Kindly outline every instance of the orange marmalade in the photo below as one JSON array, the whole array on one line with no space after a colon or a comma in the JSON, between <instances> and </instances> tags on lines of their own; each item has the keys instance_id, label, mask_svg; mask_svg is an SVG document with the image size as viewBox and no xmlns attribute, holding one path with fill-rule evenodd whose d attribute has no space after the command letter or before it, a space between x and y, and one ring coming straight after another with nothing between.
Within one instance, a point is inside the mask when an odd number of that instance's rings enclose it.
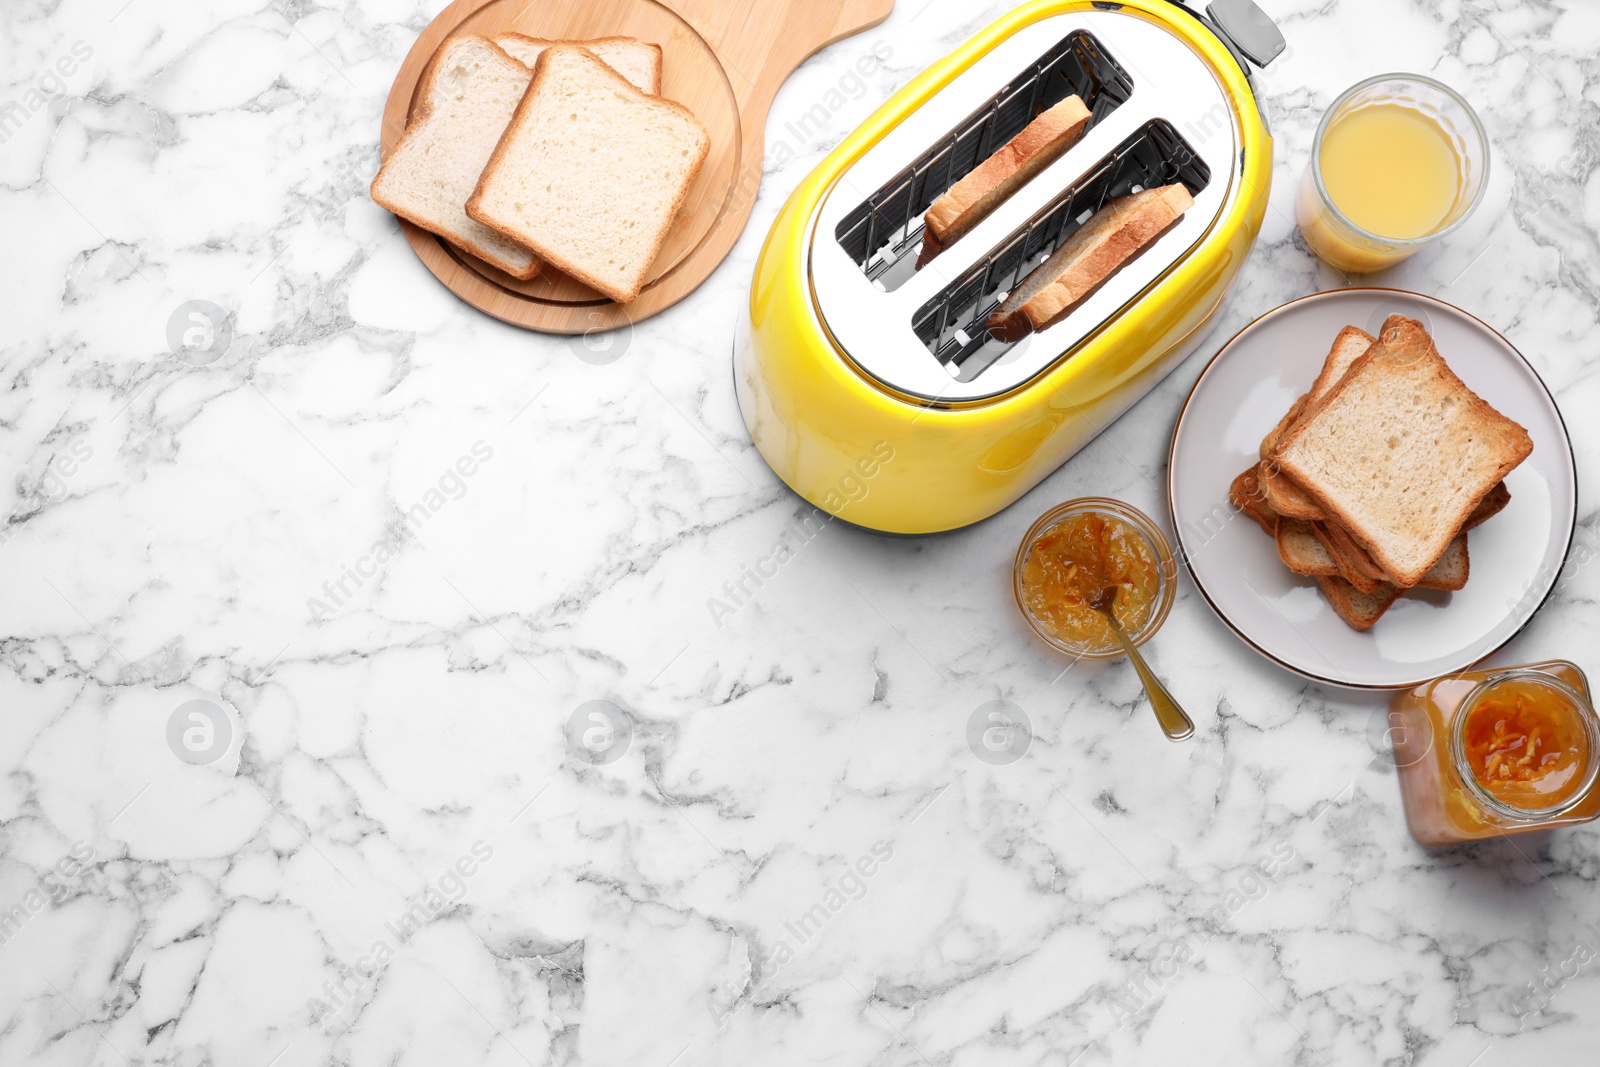
<instances>
[{"instance_id":1,"label":"orange marmalade","mask_svg":"<svg viewBox=\"0 0 1600 1067\"><path fill-rule=\"evenodd\" d=\"M1110 513L1085 511L1067 517L1043 530L1029 545L1021 576L1023 604L1033 618L1061 641L1087 653L1109 652L1121 649L1104 616L1089 604L1105 587L1117 587L1112 609L1129 636L1138 634L1149 620L1161 593L1161 565L1146 536L1132 524Z\"/></svg>"},{"instance_id":2,"label":"orange marmalade","mask_svg":"<svg viewBox=\"0 0 1600 1067\"><path fill-rule=\"evenodd\" d=\"M1581 776L1590 761L1588 733L1572 700L1558 689L1519 677L1512 677L1486 691L1465 714L1461 744L1466 763L1478 783L1498 800L1517 809L1538 810L1558 805L1571 797L1583 783Z\"/></svg>"},{"instance_id":3,"label":"orange marmalade","mask_svg":"<svg viewBox=\"0 0 1600 1067\"><path fill-rule=\"evenodd\" d=\"M1472 672L1440 679L1398 699L1391 719L1398 728L1395 752L1408 823L1414 836L1425 845L1440 845L1589 821L1600 815L1600 729L1583 672L1571 663L1559 661L1509 670Z\"/></svg>"}]
</instances>

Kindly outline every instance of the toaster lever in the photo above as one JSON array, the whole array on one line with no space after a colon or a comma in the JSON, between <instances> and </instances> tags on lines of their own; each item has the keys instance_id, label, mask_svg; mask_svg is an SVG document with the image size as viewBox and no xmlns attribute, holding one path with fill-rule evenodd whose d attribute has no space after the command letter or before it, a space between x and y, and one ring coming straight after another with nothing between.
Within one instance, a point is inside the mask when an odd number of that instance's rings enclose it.
<instances>
[{"instance_id":1,"label":"toaster lever","mask_svg":"<svg viewBox=\"0 0 1600 1067\"><path fill-rule=\"evenodd\" d=\"M1207 9L1207 14L1226 41L1258 67L1264 68L1286 49L1285 39L1272 20L1253 0L1212 0Z\"/></svg>"}]
</instances>

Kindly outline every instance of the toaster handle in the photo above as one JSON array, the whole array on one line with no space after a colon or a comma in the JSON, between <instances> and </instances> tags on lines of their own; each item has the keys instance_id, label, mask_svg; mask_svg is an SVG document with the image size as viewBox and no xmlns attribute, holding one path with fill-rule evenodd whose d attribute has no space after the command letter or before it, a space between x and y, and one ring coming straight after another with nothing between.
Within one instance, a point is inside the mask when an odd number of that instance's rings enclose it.
<instances>
[{"instance_id":1,"label":"toaster handle","mask_svg":"<svg viewBox=\"0 0 1600 1067\"><path fill-rule=\"evenodd\" d=\"M1258 67L1265 68L1285 50L1286 40L1271 18L1252 0L1212 0L1205 11L1218 34L1237 51Z\"/></svg>"}]
</instances>

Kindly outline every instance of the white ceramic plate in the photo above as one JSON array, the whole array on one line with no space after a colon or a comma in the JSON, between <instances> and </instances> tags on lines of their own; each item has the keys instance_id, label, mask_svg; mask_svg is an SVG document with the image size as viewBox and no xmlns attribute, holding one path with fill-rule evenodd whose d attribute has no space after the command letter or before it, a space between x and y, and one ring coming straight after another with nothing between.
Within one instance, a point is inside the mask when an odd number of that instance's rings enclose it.
<instances>
[{"instance_id":1,"label":"white ceramic plate","mask_svg":"<svg viewBox=\"0 0 1600 1067\"><path fill-rule=\"evenodd\" d=\"M1479 320L1439 300L1394 290L1346 288L1293 301L1259 318L1224 346L1200 377L1179 416L1169 455L1169 500L1179 548L1194 582L1220 617L1255 649L1292 671L1325 683L1360 689L1405 688L1470 666L1509 642L1544 603L1562 569L1576 528L1576 469L1570 440L1554 400L1534 370L1509 342ZM1529 430L1535 450L1506 480L1513 498L1507 509L1469 534L1470 581L1457 593L1414 591L1401 598L1368 632L1355 632L1335 615L1311 579L1291 574L1259 527L1229 504L1230 481L1258 458L1259 442L1313 381L1339 329L1354 324L1376 335L1384 318L1397 312L1424 322L1451 368L1471 389Z\"/></svg>"}]
</instances>

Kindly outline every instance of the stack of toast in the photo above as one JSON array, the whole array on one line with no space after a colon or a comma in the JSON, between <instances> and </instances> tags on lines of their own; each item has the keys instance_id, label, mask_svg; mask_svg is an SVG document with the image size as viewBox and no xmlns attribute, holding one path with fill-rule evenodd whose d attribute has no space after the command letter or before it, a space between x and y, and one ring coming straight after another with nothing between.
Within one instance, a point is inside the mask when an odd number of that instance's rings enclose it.
<instances>
[{"instance_id":1,"label":"stack of toast","mask_svg":"<svg viewBox=\"0 0 1600 1067\"><path fill-rule=\"evenodd\" d=\"M1015 342L1030 333L1047 327L1067 314L1175 224L1194 202L1187 187L1177 183L1157 188L1139 189L1108 201L1078 227L1044 263L1031 272L989 317L985 326L1000 341ZM1080 140L1093 117L1080 97L1072 94L1039 114L1025 128L934 201L924 216L923 241L917 265L919 270L977 226L1012 195Z\"/></svg>"},{"instance_id":2,"label":"stack of toast","mask_svg":"<svg viewBox=\"0 0 1600 1067\"><path fill-rule=\"evenodd\" d=\"M1367 630L1410 588L1454 590L1464 587L1470 574L1467 532L1500 512L1512 499L1503 479L1532 453L1533 445L1525 429L1476 395L1451 371L1421 322L1391 315L1377 338L1348 326L1337 337L1315 382L1262 441L1258 462L1233 480L1231 502L1274 538L1280 558L1291 571L1314 578L1337 614L1356 630Z\"/></svg>"},{"instance_id":3,"label":"stack of toast","mask_svg":"<svg viewBox=\"0 0 1600 1067\"><path fill-rule=\"evenodd\" d=\"M422 106L389 155L371 187L374 202L519 280L528 280L553 267L622 303L636 299L709 150L709 135L689 110L661 97L661 47L625 37L559 43L508 32L492 39L468 34L447 40L438 50L420 87Z\"/></svg>"}]
</instances>

